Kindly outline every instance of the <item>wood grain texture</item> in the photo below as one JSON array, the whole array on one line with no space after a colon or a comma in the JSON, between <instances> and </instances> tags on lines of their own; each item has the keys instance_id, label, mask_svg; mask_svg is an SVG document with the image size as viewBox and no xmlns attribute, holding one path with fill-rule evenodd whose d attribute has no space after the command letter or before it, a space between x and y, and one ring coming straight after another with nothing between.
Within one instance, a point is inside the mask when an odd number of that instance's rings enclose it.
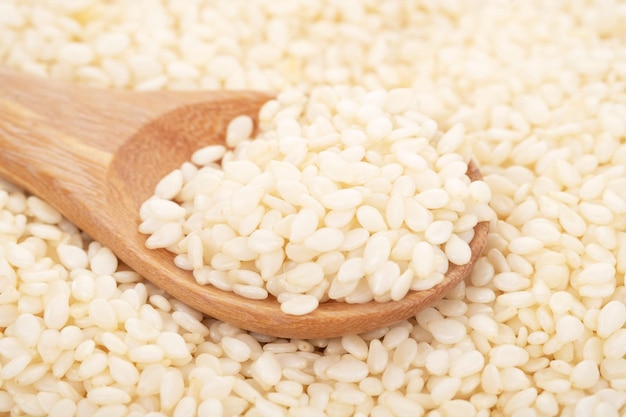
<instances>
[{"instance_id":1,"label":"wood grain texture","mask_svg":"<svg viewBox=\"0 0 626 417\"><path fill-rule=\"evenodd\" d=\"M246 114L255 119L261 105L272 97L265 93L241 91L135 93L84 88L13 74L0 69L0 174L50 203L86 233L113 250L122 261L174 297L209 315L247 330L281 337L298 338L331 337L362 332L386 326L410 317L442 297L469 274L472 264L482 253L488 233L488 222L477 224L472 244L472 260L469 265L451 267L443 283L428 291L412 292L400 302L351 304L335 302L324 303L313 313L302 316L284 315L274 298L251 300L208 286L197 285L190 272L178 269L173 263L173 255L164 250L149 250L145 248L146 237L137 232L140 205L153 194L154 186L162 177L188 160L194 150L211 143L223 143L228 122L237 115ZM472 163L468 172L473 179L481 178L479 169Z\"/></svg>"}]
</instances>

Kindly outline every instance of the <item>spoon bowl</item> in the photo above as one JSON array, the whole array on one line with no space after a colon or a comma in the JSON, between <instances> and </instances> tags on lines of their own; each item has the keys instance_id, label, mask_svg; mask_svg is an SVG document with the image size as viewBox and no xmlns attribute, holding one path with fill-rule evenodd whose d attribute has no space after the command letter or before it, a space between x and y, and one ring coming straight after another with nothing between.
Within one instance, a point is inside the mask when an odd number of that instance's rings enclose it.
<instances>
[{"instance_id":1,"label":"spoon bowl","mask_svg":"<svg viewBox=\"0 0 626 417\"><path fill-rule=\"evenodd\" d=\"M150 92L132 92L80 87L67 83L50 81L0 70L0 175L46 201L87 234L109 248L127 265L157 286L188 305L206 314L246 330L286 338L324 338L359 333L387 326L410 317L441 298L468 275L487 242L488 222L476 224L471 244L472 256L468 264L461 266L451 264L443 282L430 290L410 292L403 300L383 303L350 304L332 301L323 303L312 313L296 316L283 313L276 299L253 300L206 285L197 284L191 273L174 266L173 255L165 250L150 250L145 247L146 236L138 232L140 205L151 196L158 181L190 158L195 150L213 143L223 143L228 123L237 115L248 115L256 121L259 108L273 96L266 93L246 91ZM482 178L477 166L470 162L467 175L473 180Z\"/></svg>"}]
</instances>

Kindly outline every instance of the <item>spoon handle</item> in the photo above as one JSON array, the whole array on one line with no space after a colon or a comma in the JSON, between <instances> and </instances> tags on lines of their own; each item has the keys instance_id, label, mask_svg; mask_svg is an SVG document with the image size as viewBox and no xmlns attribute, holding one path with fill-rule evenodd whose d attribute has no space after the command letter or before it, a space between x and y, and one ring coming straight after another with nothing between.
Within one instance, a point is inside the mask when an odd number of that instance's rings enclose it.
<instances>
[{"instance_id":1,"label":"spoon handle","mask_svg":"<svg viewBox=\"0 0 626 417\"><path fill-rule=\"evenodd\" d=\"M102 198L102 185L115 148L119 144L99 140L99 121L97 115L103 103L97 103L98 97L91 98L81 90L68 89L62 84L48 84L43 80L15 75L0 69L0 175L48 201L62 212L89 213L89 207ZM82 198L72 198L76 193Z\"/></svg>"}]
</instances>

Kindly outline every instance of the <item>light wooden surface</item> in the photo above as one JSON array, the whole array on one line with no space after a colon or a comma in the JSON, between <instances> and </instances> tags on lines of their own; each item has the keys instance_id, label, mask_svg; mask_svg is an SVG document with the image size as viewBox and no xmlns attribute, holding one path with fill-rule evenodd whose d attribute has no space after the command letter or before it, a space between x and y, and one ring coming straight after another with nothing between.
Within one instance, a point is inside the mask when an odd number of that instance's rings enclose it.
<instances>
[{"instance_id":1,"label":"light wooden surface","mask_svg":"<svg viewBox=\"0 0 626 417\"><path fill-rule=\"evenodd\" d=\"M208 286L198 285L189 272L178 269L173 263L173 255L163 250L147 250L144 245L146 237L137 232L139 207L152 193L159 179L188 160L194 150L211 143L222 143L227 124L235 115L246 114L256 118L259 107L271 97L264 93L219 91L182 93L172 92L137 93L80 88L66 84L27 77L0 70L0 176L13 181L51 204L90 236L112 249L123 262L174 297L211 316L248 330L281 337L298 338L331 337L362 332L386 326L407 318L439 299L466 276L485 245L488 229L486 221L477 225L472 243L472 263L461 267L452 265L443 283L428 291L412 292L401 301L389 303L348 304L335 302L324 303L313 313L301 317L282 314L275 299L251 300ZM480 178L480 172L475 165L470 165L470 177Z\"/></svg>"}]
</instances>

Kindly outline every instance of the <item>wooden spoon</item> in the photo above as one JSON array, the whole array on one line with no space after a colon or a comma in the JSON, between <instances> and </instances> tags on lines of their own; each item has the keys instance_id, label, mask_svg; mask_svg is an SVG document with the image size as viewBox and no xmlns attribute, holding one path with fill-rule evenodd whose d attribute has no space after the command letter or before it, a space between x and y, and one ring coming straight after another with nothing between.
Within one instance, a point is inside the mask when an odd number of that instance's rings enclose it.
<instances>
[{"instance_id":1,"label":"wooden spoon","mask_svg":"<svg viewBox=\"0 0 626 417\"><path fill-rule=\"evenodd\" d=\"M172 254L164 250L150 250L145 247L146 237L138 232L140 205L153 194L156 182L187 160L194 151L210 143L223 143L227 124L237 115L245 114L255 118L261 105L272 97L266 93L237 91L187 92L152 92L140 93L87 88L0 71L0 175L44 199L90 236L111 249L125 263L157 286L190 306L211 316L247 330L285 338L323 338L358 333L383 327L410 317L442 297L468 275L486 243L488 222L481 222L475 228L471 262L463 266L452 265L443 283L428 291L411 292L401 301L385 303L348 304L328 301L308 315L296 316L283 314L276 299L252 300L205 285L197 284L189 271L181 270L174 265ZM468 172L472 179L481 178L481 172L471 163Z\"/></svg>"}]
</instances>

